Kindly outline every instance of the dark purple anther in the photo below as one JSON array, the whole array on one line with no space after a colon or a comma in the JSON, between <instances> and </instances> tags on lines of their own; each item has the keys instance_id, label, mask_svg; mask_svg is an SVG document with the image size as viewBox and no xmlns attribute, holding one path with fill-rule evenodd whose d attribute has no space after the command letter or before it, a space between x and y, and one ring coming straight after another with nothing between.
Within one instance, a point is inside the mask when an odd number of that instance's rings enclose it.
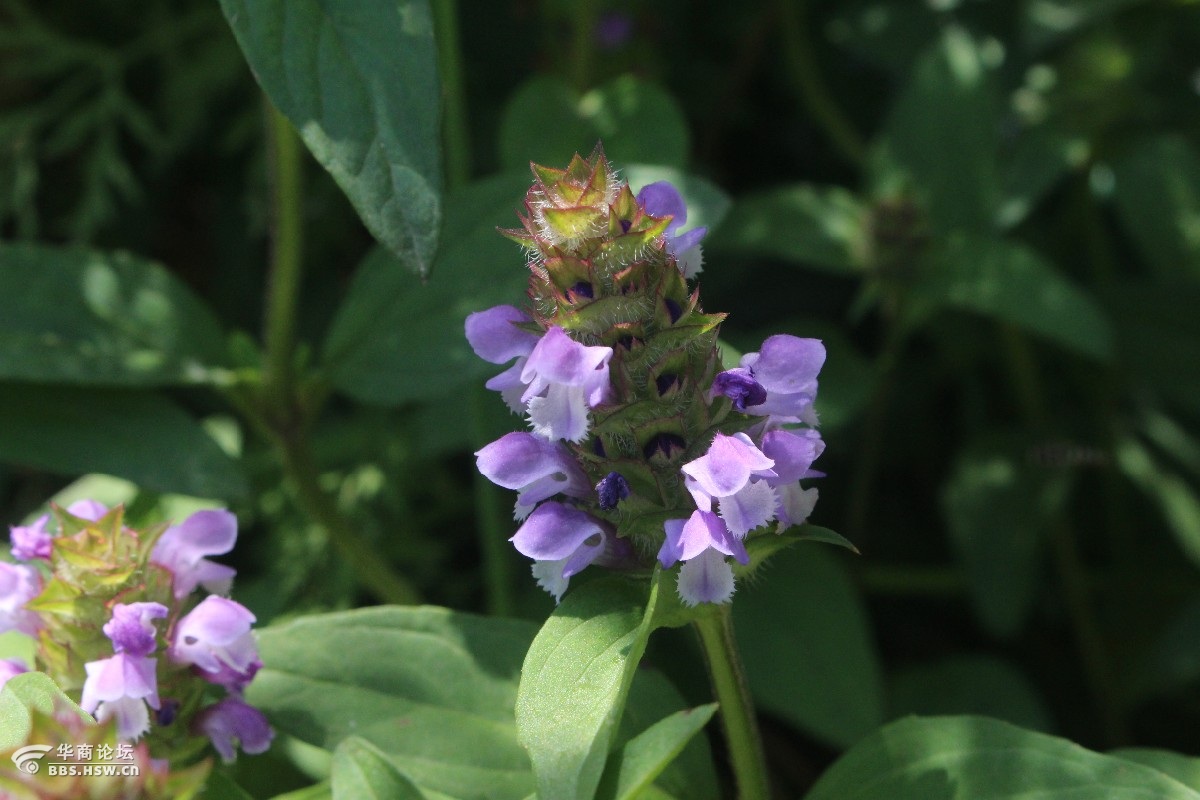
<instances>
[{"instance_id":1,"label":"dark purple anther","mask_svg":"<svg viewBox=\"0 0 1200 800\"><path fill-rule=\"evenodd\" d=\"M164 727L171 725L175 720L181 705L179 700L172 698L164 698L161 702L160 708L155 712L156 720L158 725Z\"/></svg>"},{"instance_id":2,"label":"dark purple anther","mask_svg":"<svg viewBox=\"0 0 1200 800\"><path fill-rule=\"evenodd\" d=\"M597 484L596 489L599 499L599 505L602 510L612 510L617 506L618 502L630 496L631 490L627 481L620 473L612 471Z\"/></svg>"},{"instance_id":3,"label":"dark purple anther","mask_svg":"<svg viewBox=\"0 0 1200 800\"><path fill-rule=\"evenodd\" d=\"M722 372L716 376L712 388L715 393L730 398L738 411L745 412L747 406L753 406L760 405L766 401L767 393L763 386L752 377L747 370L739 368Z\"/></svg>"},{"instance_id":4,"label":"dark purple anther","mask_svg":"<svg viewBox=\"0 0 1200 800\"><path fill-rule=\"evenodd\" d=\"M623 232L627 233L630 229L633 221L626 219L622 219L619 221Z\"/></svg>"},{"instance_id":5,"label":"dark purple anther","mask_svg":"<svg viewBox=\"0 0 1200 800\"><path fill-rule=\"evenodd\" d=\"M570 292L575 295L590 299L594 298L594 293L592 285L589 282L581 281L572 286Z\"/></svg>"}]
</instances>

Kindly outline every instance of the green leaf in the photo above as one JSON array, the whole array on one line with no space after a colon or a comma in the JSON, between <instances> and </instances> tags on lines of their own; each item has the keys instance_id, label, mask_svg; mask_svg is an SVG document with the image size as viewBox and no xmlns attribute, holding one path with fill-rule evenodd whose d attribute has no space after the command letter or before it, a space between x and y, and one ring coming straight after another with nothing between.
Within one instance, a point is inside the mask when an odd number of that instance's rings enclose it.
<instances>
[{"instance_id":1,"label":"green leaf","mask_svg":"<svg viewBox=\"0 0 1200 800\"><path fill-rule=\"evenodd\" d=\"M362 738L351 737L344 740L335 750L332 766L331 783L333 800L425 800L425 796L402 774L381 751Z\"/></svg>"},{"instance_id":2,"label":"green leaf","mask_svg":"<svg viewBox=\"0 0 1200 800\"><path fill-rule=\"evenodd\" d=\"M989 230L994 226L1000 195L997 171L998 125L997 103L985 49L960 27L948 26L939 40L919 58L908 84L897 99L883 131L880 154L884 162L903 172L934 226L945 233L956 229Z\"/></svg>"},{"instance_id":3,"label":"green leaf","mask_svg":"<svg viewBox=\"0 0 1200 800\"><path fill-rule=\"evenodd\" d=\"M910 718L891 723L856 745L824 774L805 800L1048 800L1067 797L1100 798L1107 800L1198 800L1198 793L1155 770L1125 760L1089 751L1067 740L1025 730L997 720L967 717Z\"/></svg>"},{"instance_id":4,"label":"green leaf","mask_svg":"<svg viewBox=\"0 0 1200 800\"><path fill-rule=\"evenodd\" d=\"M516 705L516 717L521 743L529 752L537 782L539 796L559 800L584 800L593 796L602 773L612 737L616 732L634 674L650 635L655 593L647 600L645 587L615 576L592 581L572 589L542 627L526 655Z\"/></svg>"},{"instance_id":5,"label":"green leaf","mask_svg":"<svg viewBox=\"0 0 1200 800\"><path fill-rule=\"evenodd\" d=\"M199 796L200 800L253 800L252 796L241 787L230 777L219 770L212 770L205 779L205 783Z\"/></svg>"},{"instance_id":6,"label":"green leaf","mask_svg":"<svg viewBox=\"0 0 1200 800\"><path fill-rule=\"evenodd\" d=\"M829 529L809 524L805 524L793 530L783 533L784 537L793 537L797 541L802 542L806 541L826 543L845 548L856 554L860 554L858 548L846 538Z\"/></svg>"},{"instance_id":7,"label":"green leaf","mask_svg":"<svg viewBox=\"0 0 1200 800\"><path fill-rule=\"evenodd\" d=\"M464 324L467 314L503 303L520 304L529 275L521 248L497 233L496 227L512 227L517 223L516 210L532 179L526 174L505 174L469 186L448 198L444 242L435 264L435 276L426 284L398 269L394 258L380 248L372 252L359 268L349 292L338 311L324 347L323 360L336 387L362 402L391 405L416 400L433 400L467 384L480 382L504 369L476 357L465 339Z\"/></svg>"},{"instance_id":8,"label":"green leaf","mask_svg":"<svg viewBox=\"0 0 1200 800\"><path fill-rule=\"evenodd\" d=\"M1002 153L1002 199L996 215L996 222L1001 228L1010 229L1026 219L1045 195L1074 168L1078 167L1086 161L1089 151L1086 140L1073 138L1043 125L1023 130L1009 151Z\"/></svg>"},{"instance_id":9,"label":"green leaf","mask_svg":"<svg viewBox=\"0 0 1200 800\"><path fill-rule=\"evenodd\" d=\"M56 383L143 386L200 383L217 379L214 369L224 363L224 340L220 324L209 308L161 266L123 253L103 253L82 248L27 244L1 244L0 249L0 379Z\"/></svg>"},{"instance_id":10,"label":"green leaf","mask_svg":"<svg viewBox=\"0 0 1200 800\"><path fill-rule=\"evenodd\" d=\"M432 19L427 0L223 0L220 4L253 73L273 104L293 123L311 152L347 195L369 231L407 266L422 276L428 273L437 245L441 211L441 183L439 136L440 94Z\"/></svg>"},{"instance_id":11,"label":"green leaf","mask_svg":"<svg viewBox=\"0 0 1200 800\"><path fill-rule=\"evenodd\" d=\"M931 256L924 278L912 286L913 299L909 312L909 323L939 307L950 307L976 312L1014 325L1098 361L1110 359L1112 350L1111 329L1102 309L1085 293L1059 274L1055 266L1035 251L1018 244L988 237L955 237Z\"/></svg>"},{"instance_id":12,"label":"green leaf","mask_svg":"<svg viewBox=\"0 0 1200 800\"><path fill-rule=\"evenodd\" d=\"M516 91L505 108L500 127L499 146L502 165L507 168L525 168L531 162L549 166L564 166L576 152L589 153L598 141L602 142L607 156L619 167L638 162L682 167L686 161L689 145L688 123L674 98L662 89L631 75L623 75L580 96L561 79L547 76L534 77Z\"/></svg>"},{"instance_id":13,"label":"green leaf","mask_svg":"<svg viewBox=\"0 0 1200 800\"><path fill-rule=\"evenodd\" d=\"M0 427L0 461L47 470L70 476L96 472L121 477L152 491L216 498L238 498L248 490L238 462L227 456L197 421L165 397L153 393L119 389L66 390L47 386L0 384L0 415L14 423Z\"/></svg>"},{"instance_id":14,"label":"green leaf","mask_svg":"<svg viewBox=\"0 0 1200 800\"><path fill-rule=\"evenodd\" d=\"M706 725L717 709L717 704L713 703L695 708L682 710L660 721L629 741L619 751L611 756L595 796L600 800L632 800L640 796L640 792L651 783L682 750L689 740Z\"/></svg>"},{"instance_id":15,"label":"green leaf","mask_svg":"<svg viewBox=\"0 0 1200 800\"><path fill-rule=\"evenodd\" d=\"M733 603L734 625L753 695L760 706L833 745L847 746L879 725L884 719L882 675L863 602L846 572L839 555L822 547L793 547L773 557L754 579L741 587ZM780 634L780 620L787 620L787 635Z\"/></svg>"},{"instance_id":16,"label":"green leaf","mask_svg":"<svg viewBox=\"0 0 1200 800\"><path fill-rule=\"evenodd\" d=\"M1142 141L1114 165L1116 208L1122 222L1150 266L1160 277L1200 276L1200 156L1188 142L1179 137L1164 136Z\"/></svg>"},{"instance_id":17,"label":"green leaf","mask_svg":"<svg viewBox=\"0 0 1200 800\"><path fill-rule=\"evenodd\" d=\"M957 461L943 491L942 504L953 547L968 576L972 605L983 627L996 636L1007 637L1017 634L1035 605L1040 582L1043 542L1049 520L1064 499L1063 471L1053 474L1030 463L1028 444L1023 437L998 437L970 444Z\"/></svg>"},{"instance_id":18,"label":"green leaf","mask_svg":"<svg viewBox=\"0 0 1200 800\"><path fill-rule=\"evenodd\" d=\"M513 717L519 665L535 630L529 623L479 617L435 608L378 607L302 618L262 630L259 634L260 655L266 665L247 691L247 701L265 711L278 731L331 751L350 736L360 737L378 748L397 769L431 798L437 792L464 800L521 800L534 789L528 758L518 743Z\"/></svg>"},{"instance_id":19,"label":"green leaf","mask_svg":"<svg viewBox=\"0 0 1200 800\"><path fill-rule=\"evenodd\" d=\"M1149 450L1132 436L1123 436L1116 442L1115 453L1117 466L1128 478L1156 503L1177 543L1186 556L1195 564L1200 565L1200 498L1186 480L1157 461Z\"/></svg>"},{"instance_id":20,"label":"green leaf","mask_svg":"<svg viewBox=\"0 0 1200 800\"><path fill-rule=\"evenodd\" d=\"M92 718L64 693L47 675L37 672L30 672L17 675L8 680L0 690L0 753L30 743L26 741L32 729L33 711L50 717L60 712L73 713L86 722L93 722Z\"/></svg>"},{"instance_id":21,"label":"green leaf","mask_svg":"<svg viewBox=\"0 0 1200 800\"><path fill-rule=\"evenodd\" d=\"M1026 676L1010 663L985 654L952 657L902 670L892 677L889 689L891 716L954 714L971 714L993 717L1025 727L1047 732L1052 728L1050 717L1042 700Z\"/></svg>"},{"instance_id":22,"label":"green leaf","mask_svg":"<svg viewBox=\"0 0 1200 800\"><path fill-rule=\"evenodd\" d=\"M725 225L709 244L713 250L726 250L782 259L840 274L860 274L865 267L868 245L869 209L852 193L839 187L823 187L798 185L740 198L736 201Z\"/></svg>"},{"instance_id":23,"label":"green leaf","mask_svg":"<svg viewBox=\"0 0 1200 800\"><path fill-rule=\"evenodd\" d=\"M1108 753L1108 755L1148 766L1174 779L1195 791L1200 792L1200 758L1185 755L1171 751L1151 748L1119 748Z\"/></svg>"}]
</instances>

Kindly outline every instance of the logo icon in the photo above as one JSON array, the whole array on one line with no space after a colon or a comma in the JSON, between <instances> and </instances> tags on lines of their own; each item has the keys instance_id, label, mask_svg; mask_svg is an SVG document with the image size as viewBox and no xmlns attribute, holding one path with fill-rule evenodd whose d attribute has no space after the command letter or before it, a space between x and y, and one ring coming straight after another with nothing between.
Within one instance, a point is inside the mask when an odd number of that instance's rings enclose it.
<instances>
[{"instance_id":1,"label":"logo icon","mask_svg":"<svg viewBox=\"0 0 1200 800\"><path fill-rule=\"evenodd\" d=\"M47 752L53 749L51 745L31 744L20 748L13 753L11 758L17 769L28 774L36 774L40 769L40 761Z\"/></svg>"}]
</instances>

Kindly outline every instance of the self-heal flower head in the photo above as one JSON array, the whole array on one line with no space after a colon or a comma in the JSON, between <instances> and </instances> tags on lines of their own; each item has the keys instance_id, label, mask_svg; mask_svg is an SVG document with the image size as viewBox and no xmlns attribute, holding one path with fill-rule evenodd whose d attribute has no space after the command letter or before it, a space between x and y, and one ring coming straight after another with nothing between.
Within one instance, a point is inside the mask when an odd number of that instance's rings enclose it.
<instances>
[{"instance_id":1,"label":"self-heal flower head","mask_svg":"<svg viewBox=\"0 0 1200 800\"><path fill-rule=\"evenodd\" d=\"M149 730L150 722L147 706L158 710L160 703L157 691L156 659L132 655L128 653L117 653L112 658L85 663L87 676L83 688L80 706L101 722L116 718L118 738L125 741L136 740Z\"/></svg>"},{"instance_id":2,"label":"self-heal flower head","mask_svg":"<svg viewBox=\"0 0 1200 800\"><path fill-rule=\"evenodd\" d=\"M775 462L755 446L748 436L742 433L729 436L717 433L706 454L684 465L681 469L685 477L685 486L701 511L712 511L714 502L719 503L719 514L731 533L741 539L748 532L774 518L777 498L773 489L765 479L778 477L772 468Z\"/></svg>"},{"instance_id":3,"label":"self-heal flower head","mask_svg":"<svg viewBox=\"0 0 1200 800\"><path fill-rule=\"evenodd\" d=\"M0 634L15 630L28 635L35 635L42 626L41 619L37 613L26 608L26 604L42 591L43 583L40 573L32 566L0 562Z\"/></svg>"},{"instance_id":4,"label":"self-heal flower head","mask_svg":"<svg viewBox=\"0 0 1200 800\"><path fill-rule=\"evenodd\" d=\"M262 712L236 697L231 696L205 708L198 714L194 724L195 729L209 737L214 747L226 763L234 762L236 756L235 741L246 754L257 754L267 751L274 737L274 733Z\"/></svg>"},{"instance_id":5,"label":"self-heal flower head","mask_svg":"<svg viewBox=\"0 0 1200 800\"><path fill-rule=\"evenodd\" d=\"M526 404L521 398L528 384L520 379L527 358L541 337L519 327L519 323L528 323L532 321L526 313L511 305L501 305L468 315L465 324L466 337L476 355L492 364L503 364L515 358L514 364L488 381L485 386L500 393L508 406L515 413L523 414L526 410Z\"/></svg>"},{"instance_id":6,"label":"self-heal flower head","mask_svg":"<svg viewBox=\"0 0 1200 800\"><path fill-rule=\"evenodd\" d=\"M707 227L697 227L683 233L677 232L687 220L686 204L677 189L666 180L646 185L637 195L637 199L646 212L656 217L672 216L672 220L667 226L664 236L667 251L676 258L677 263L685 278L692 279L702 270L703 258L700 242L707 233Z\"/></svg>"},{"instance_id":7,"label":"self-heal flower head","mask_svg":"<svg viewBox=\"0 0 1200 800\"><path fill-rule=\"evenodd\" d=\"M570 338L561 328L551 327L532 350L521 372L521 380L528 385L521 398L527 405L534 433L552 440L562 439L577 443L586 436L589 426L588 411L607 401L611 393L609 378L609 363L613 355L613 348L605 346L586 346Z\"/></svg>"},{"instance_id":8,"label":"self-heal flower head","mask_svg":"<svg viewBox=\"0 0 1200 800\"><path fill-rule=\"evenodd\" d=\"M179 525L169 528L158 540L151 554L151 561L170 570L173 575L172 587L176 599L181 599L193 591L198 584L211 592L222 594L228 592L236 572L233 568L210 561L205 556L226 554L231 551L237 539L237 523L235 515L225 510L204 510L192 514Z\"/></svg>"},{"instance_id":9,"label":"self-heal flower head","mask_svg":"<svg viewBox=\"0 0 1200 800\"><path fill-rule=\"evenodd\" d=\"M157 602L136 602L129 604L118 604L114 607L110 621L104 625L103 632L111 640L115 652L144 657L153 653L157 646L155 629L152 620L165 618L168 613L167 607Z\"/></svg>"},{"instance_id":10,"label":"self-heal flower head","mask_svg":"<svg viewBox=\"0 0 1200 800\"><path fill-rule=\"evenodd\" d=\"M233 691L241 691L248 684L262 664L258 657L257 645L251 627L256 617L241 604L224 597L210 595L179 621L175 627L169 654L173 662L194 665L206 680L222 685Z\"/></svg>"},{"instance_id":11,"label":"self-heal flower head","mask_svg":"<svg viewBox=\"0 0 1200 800\"><path fill-rule=\"evenodd\" d=\"M479 472L497 485L519 491L514 516L518 520L525 519L538 503L560 493L582 498L590 493L587 478L572 456L563 445L526 432L513 432L504 436L475 453Z\"/></svg>"},{"instance_id":12,"label":"self-heal flower head","mask_svg":"<svg viewBox=\"0 0 1200 800\"><path fill-rule=\"evenodd\" d=\"M759 404L747 404L747 413L772 417L782 421L802 421L815 426L818 421L812 407L817 394L818 383L817 378L826 356L824 345L818 339L807 339L781 334L767 338L758 352L745 353L739 363L766 392L766 400Z\"/></svg>"},{"instance_id":13,"label":"self-heal flower head","mask_svg":"<svg viewBox=\"0 0 1200 800\"><path fill-rule=\"evenodd\" d=\"M520 553L539 562L534 571L540 585L559 600L567 587L569 578L581 571L603 554L609 534L599 521L583 511L551 501L542 504L529 517L510 540Z\"/></svg>"},{"instance_id":14,"label":"self-heal flower head","mask_svg":"<svg viewBox=\"0 0 1200 800\"><path fill-rule=\"evenodd\" d=\"M733 570L724 556L732 556L740 563L749 564L749 557L740 539L732 536L721 518L709 511L695 510L687 520L675 519L664 522L665 540L657 557L665 569L683 560L678 580L678 592L686 605L693 606L701 602L724 603L731 599L734 588Z\"/></svg>"},{"instance_id":15,"label":"self-heal flower head","mask_svg":"<svg viewBox=\"0 0 1200 800\"><path fill-rule=\"evenodd\" d=\"M52 534L45 529L50 519L49 515L43 515L28 526L10 526L11 551L14 558L23 561L38 559L49 560L52 549Z\"/></svg>"}]
</instances>

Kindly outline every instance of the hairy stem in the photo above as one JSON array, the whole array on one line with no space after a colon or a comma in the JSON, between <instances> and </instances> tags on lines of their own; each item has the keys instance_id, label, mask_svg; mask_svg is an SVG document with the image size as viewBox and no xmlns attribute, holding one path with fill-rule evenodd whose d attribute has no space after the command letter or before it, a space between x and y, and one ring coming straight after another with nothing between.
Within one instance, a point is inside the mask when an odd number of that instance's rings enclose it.
<instances>
[{"instance_id":1,"label":"hairy stem","mask_svg":"<svg viewBox=\"0 0 1200 800\"><path fill-rule=\"evenodd\" d=\"M720 714L735 778L738 800L769 800L770 788L763 749L754 709L735 640L730 604L722 604L712 612L696 619L694 623L704 651L715 696L720 706Z\"/></svg>"}]
</instances>

